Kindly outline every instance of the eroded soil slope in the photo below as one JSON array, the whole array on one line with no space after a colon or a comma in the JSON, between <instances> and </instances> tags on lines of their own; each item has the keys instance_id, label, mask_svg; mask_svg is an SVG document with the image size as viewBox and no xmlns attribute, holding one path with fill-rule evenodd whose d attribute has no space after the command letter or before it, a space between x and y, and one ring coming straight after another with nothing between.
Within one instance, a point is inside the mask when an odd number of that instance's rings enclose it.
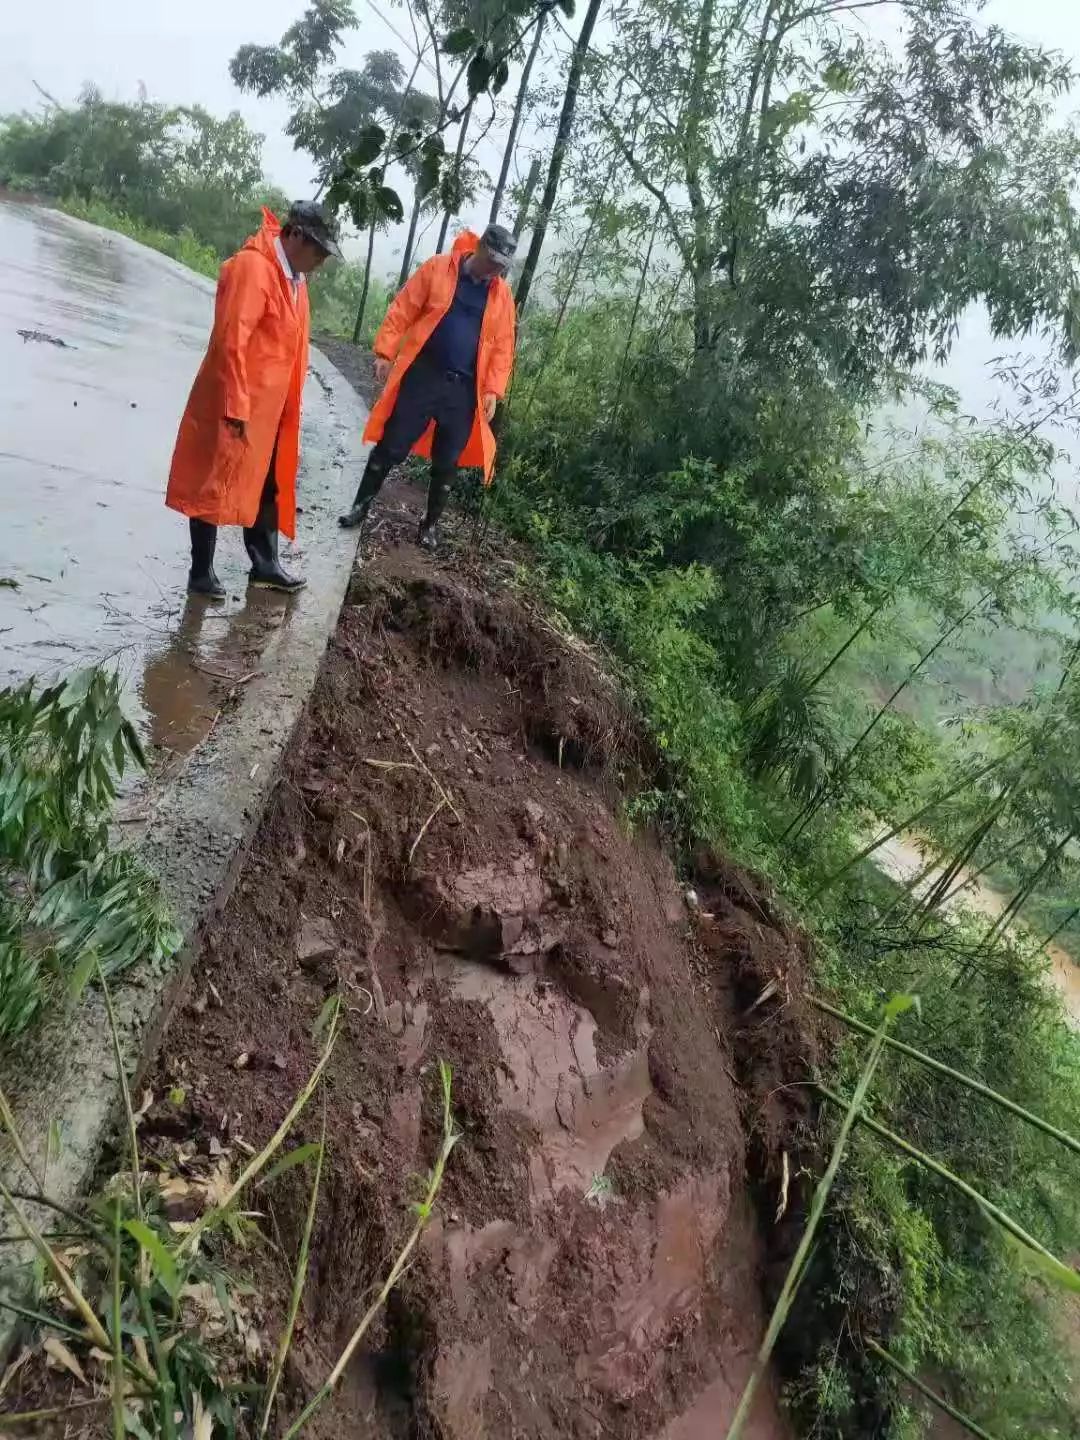
<instances>
[{"instance_id":1,"label":"eroded soil slope","mask_svg":"<svg viewBox=\"0 0 1080 1440\"><path fill-rule=\"evenodd\" d=\"M267 1139L317 1058L311 1026L327 995L341 988L348 1019L327 1077L330 1151L303 1320L288 1372L284 1408L292 1416L322 1379L411 1225L410 1205L438 1147L438 1058L453 1066L453 1104L463 1134L421 1251L340 1392L309 1433L339 1437L716 1439L730 1415L761 1334L764 1283L785 1152L799 1143L801 1094L812 1042L799 1002L801 951L752 884L719 864L705 865L690 903L662 851L624 818L624 794L650 766L617 699L592 666L508 591L481 585L461 554L435 565L410 544L419 498L399 487L355 581L305 722L226 912L208 929L190 987L165 1036L151 1090L184 1087L183 1137L203 1155L236 1156ZM306 1197L298 1171L263 1192L270 1233L294 1256ZM274 1334L288 1274L264 1261L263 1326ZM788 1434L768 1386L750 1432L761 1440ZM302 1139L318 1138L316 1105L301 1122ZM143 1123L150 1144L157 1111Z\"/></svg>"}]
</instances>

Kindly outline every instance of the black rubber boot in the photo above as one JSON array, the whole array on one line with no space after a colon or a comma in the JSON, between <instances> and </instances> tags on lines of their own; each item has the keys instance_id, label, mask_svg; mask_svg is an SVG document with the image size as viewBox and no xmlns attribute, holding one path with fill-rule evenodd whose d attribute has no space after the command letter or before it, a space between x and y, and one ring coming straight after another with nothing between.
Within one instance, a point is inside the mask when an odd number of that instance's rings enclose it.
<instances>
[{"instance_id":1,"label":"black rubber boot","mask_svg":"<svg viewBox=\"0 0 1080 1440\"><path fill-rule=\"evenodd\" d=\"M306 586L306 580L289 574L281 567L278 555L278 521L276 488L269 484L264 490L255 524L244 528L244 541L251 563L249 585L294 594Z\"/></svg>"},{"instance_id":2,"label":"black rubber boot","mask_svg":"<svg viewBox=\"0 0 1080 1440\"><path fill-rule=\"evenodd\" d=\"M426 514L418 529L417 544L428 553L436 553L440 543L440 535L439 524L446 505L455 472L437 471L433 469L430 477Z\"/></svg>"},{"instance_id":3,"label":"black rubber boot","mask_svg":"<svg viewBox=\"0 0 1080 1440\"><path fill-rule=\"evenodd\" d=\"M368 519L373 499L369 499L357 500L349 510L338 517L338 522L341 527L347 529L363 529Z\"/></svg>"},{"instance_id":4,"label":"black rubber boot","mask_svg":"<svg viewBox=\"0 0 1080 1440\"><path fill-rule=\"evenodd\" d=\"M374 453L368 461L352 506L349 511L339 517L339 526L347 529L362 528L367 522L373 501L379 492L388 472L388 467L374 458Z\"/></svg>"},{"instance_id":5,"label":"black rubber boot","mask_svg":"<svg viewBox=\"0 0 1080 1440\"><path fill-rule=\"evenodd\" d=\"M192 517L189 521L191 545L191 567L189 573L187 589L189 594L198 595L215 600L223 600L227 594L225 588L216 575L213 564L216 545L217 528L214 524Z\"/></svg>"}]
</instances>

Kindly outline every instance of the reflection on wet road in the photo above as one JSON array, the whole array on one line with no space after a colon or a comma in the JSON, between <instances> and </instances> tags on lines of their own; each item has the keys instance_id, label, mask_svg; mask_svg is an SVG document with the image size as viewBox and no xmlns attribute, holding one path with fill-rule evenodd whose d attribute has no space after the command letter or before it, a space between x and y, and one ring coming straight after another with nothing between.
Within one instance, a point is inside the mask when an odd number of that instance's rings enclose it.
<instances>
[{"instance_id":1,"label":"reflection on wet road","mask_svg":"<svg viewBox=\"0 0 1080 1440\"><path fill-rule=\"evenodd\" d=\"M84 662L116 656L133 710L153 742L183 754L205 736L229 690L249 675L289 621L289 604L265 592L246 593L247 564L239 530L225 531L219 543L218 570L230 593L225 607L185 602L187 523L162 503L178 418L208 339L214 287L181 267L126 240L41 208L0 200L0 372L4 376L0 405L0 582L0 626L0 686L34 675L49 677ZM301 526L332 524L327 497L309 496ZM315 377L308 378L305 414L325 417L327 402Z\"/></svg>"}]
</instances>

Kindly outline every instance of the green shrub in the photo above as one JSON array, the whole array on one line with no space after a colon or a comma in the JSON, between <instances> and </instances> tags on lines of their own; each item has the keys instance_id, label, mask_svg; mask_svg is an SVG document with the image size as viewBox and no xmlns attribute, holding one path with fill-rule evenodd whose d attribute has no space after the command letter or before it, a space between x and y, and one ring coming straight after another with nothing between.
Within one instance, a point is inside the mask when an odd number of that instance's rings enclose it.
<instances>
[{"instance_id":1,"label":"green shrub","mask_svg":"<svg viewBox=\"0 0 1080 1440\"><path fill-rule=\"evenodd\" d=\"M63 988L78 992L99 962L104 973L115 973L141 960L159 962L174 951L180 939L166 916L154 879L131 852L110 842L109 819L118 781L144 758L136 733L122 712L118 677L93 667L79 672L60 684L40 690L33 681L0 691L0 1039L8 1040L27 1029L51 995Z\"/></svg>"}]
</instances>

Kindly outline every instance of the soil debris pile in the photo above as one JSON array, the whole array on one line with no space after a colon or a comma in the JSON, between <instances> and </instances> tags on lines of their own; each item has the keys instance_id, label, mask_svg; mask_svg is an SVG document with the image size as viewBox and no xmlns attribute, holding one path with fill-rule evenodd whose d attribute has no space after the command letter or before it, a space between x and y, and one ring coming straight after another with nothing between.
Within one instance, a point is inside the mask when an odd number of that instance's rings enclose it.
<instances>
[{"instance_id":1,"label":"soil debris pile","mask_svg":"<svg viewBox=\"0 0 1080 1440\"><path fill-rule=\"evenodd\" d=\"M155 1094L184 1087L190 1149L225 1155L262 1142L286 1112L315 1056L310 1026L329 992L347 997L347 1026L328 1075L330 1153L302 1328L292 1354L285 1403L292 1415L322 1378L412 1222L409 1207L437 1146L439 1058L452 1065L454 1109L464 1133L419 1256L336 1399L313 1423L311 1434L466 1440L563 1437L712 1440L731 1413L761 1335L765 1255L752 1202L753 1181L776 1211L781 1156L804 1119L800 1090L771 1093L805 1074L812 1032L798 1008L800 950L753 885L716 862L701 867L699 908L691 910L666 856L626 822L617 784L648 762L626 711L594 666L507 592L493 593L400 543L409 522L384 524L381 547L356 578L305 722L226 912L208 929L188 1001L173 1017L151 1085ZM285 1254L294 1254L305 1202L303 1180L289 1174L269 1193L268 1208ZM288 1278L267 1262L261 1278L267 1331L276 1328ZM767 1387L750 1433L771 1439L789 1432Z\"/></svg>"}]
</instances>

